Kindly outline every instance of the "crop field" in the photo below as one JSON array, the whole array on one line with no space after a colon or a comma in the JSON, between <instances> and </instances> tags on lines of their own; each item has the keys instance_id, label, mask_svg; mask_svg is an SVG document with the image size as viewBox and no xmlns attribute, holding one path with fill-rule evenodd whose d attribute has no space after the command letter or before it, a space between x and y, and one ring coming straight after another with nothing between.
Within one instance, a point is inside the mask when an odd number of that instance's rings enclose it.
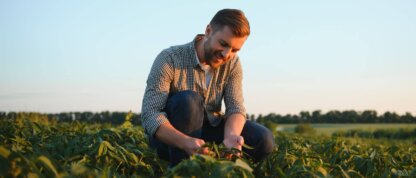
<instances>
[{"instance_id":1,"label":"crop field","mask_svg":"<svg viewBox=\"0 0 416 178\"><path fill-rule=\"evenodd\" d=\"M386 129L390 130L401 129L414 129L416 128L416 124L372 124L362 123L346 124L342 123L340 124L311 124L311 125L317 132L317 134L321 134L330 135L335 132L340 131L345 131L355 129L370 131L373 131L379 129ZM279 124L277 129L281 131L294 133L294 129L297 125L298 124Z\"/></svg>"},{"instance_id":2,"label":"crop field","mask_svg":"<svg viewBox=\"0 0 416 178\"><path fill-rule=\"evenodd\" d=\"M234 156L229 159L222 157L220 152L227 151L219 145L208 145L216 153L212 155L194 155L189 159L172 168L168 168L167 162L159 159L154 151L148 145L146 137L141 127L132 125L127 117L124 124L116 126L108 124L89 124L76 121L60 123L40 117L31 117L8 120L0 120L0 177L289 177L401 177L416 177L416 142L412 140L385 140L354 138L334 137L323 135L316 136L310 135L306 136L283 132L276 132L275 139L275 149L267 159L255 164L251 159L243 154L242 158Z\"/></svg>"}]
</instances>

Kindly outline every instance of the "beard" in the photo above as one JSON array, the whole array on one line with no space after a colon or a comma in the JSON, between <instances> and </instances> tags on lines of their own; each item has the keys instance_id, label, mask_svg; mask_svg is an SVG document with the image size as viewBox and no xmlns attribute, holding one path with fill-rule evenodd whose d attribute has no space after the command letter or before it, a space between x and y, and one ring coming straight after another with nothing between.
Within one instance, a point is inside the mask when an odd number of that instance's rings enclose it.
<instances>
[{"instance_id":1,"label":"beard","mask_svg":"<svg viewBox=\"0 0 416 178\"><path fill-rule=\"evenodd\" d=\"M210 67L214 68L215 69L220 67L223 63L224 62L221 62L225 60L221 54L221 51L214 51L209 45L210 40L208 40L204 45L204 54L205 62L210 65Z\"/></svg>"}]
</instances>

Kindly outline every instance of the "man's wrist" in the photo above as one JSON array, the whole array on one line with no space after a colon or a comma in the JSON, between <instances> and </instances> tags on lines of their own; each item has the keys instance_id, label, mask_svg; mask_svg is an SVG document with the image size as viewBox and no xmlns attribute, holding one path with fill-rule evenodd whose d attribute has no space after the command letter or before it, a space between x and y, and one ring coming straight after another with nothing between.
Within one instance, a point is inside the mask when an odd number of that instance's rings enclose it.
<instances>
[{"instance_id":1,"label":"man's wrist","mask_svg":"<svg viewBox=\"0 0 416 178\"><path fill-rule=\"evenodd\" d=\"M227 139L234 138L240 136L240 134L233 133L229 133L224 135L224 140Z\"/></svg>"},{"instance_id":2,"label":"man's wrist","mask_svg":"<svg viewBox=\"0 0 416 178\"><path fill-rule=\"evenodd\" d=\"M176 146L178 148L182 150L186 150L187 142L190 137L186 135L182 135L178 140Z\"/></svg>"}]
</instances>

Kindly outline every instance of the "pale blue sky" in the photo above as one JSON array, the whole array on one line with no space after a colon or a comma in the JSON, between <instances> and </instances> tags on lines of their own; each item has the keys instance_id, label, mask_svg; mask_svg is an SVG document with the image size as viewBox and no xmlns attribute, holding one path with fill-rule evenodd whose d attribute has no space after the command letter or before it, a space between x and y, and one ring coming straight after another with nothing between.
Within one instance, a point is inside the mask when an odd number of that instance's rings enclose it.
<instances>
[{"instance_id":1,"label":"pale blue sky","mask_svg":"<svg viewBox=\"0 0 416 178\"><path fill-rule=\"evenodd\" d=\"M163 1L157 2L139 1L40 1L0 0L0 111L27 111L50 112L75 111L129 111L140 112L142 99L149 71L155 57L161 50L170 46L189 42L197 33L203 33L207 24L217 11L224 8L237 8L243 10L250 21L252 33L240 53L244 71L244 89L245 103L248 113L267 114L272 112L281 114L298 113L303 110L311 111L319 109L323 111L353 109L359 111L370 109L376 110L380 113L391 111L416 114L416 1L304 1L205 1Z\"/></svg>"}]
</instances>

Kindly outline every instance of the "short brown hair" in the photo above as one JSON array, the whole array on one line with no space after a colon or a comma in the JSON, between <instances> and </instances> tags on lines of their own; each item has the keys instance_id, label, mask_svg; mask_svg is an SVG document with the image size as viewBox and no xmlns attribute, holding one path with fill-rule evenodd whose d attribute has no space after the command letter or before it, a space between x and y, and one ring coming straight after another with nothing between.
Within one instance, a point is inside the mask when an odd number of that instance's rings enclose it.
<instances>
[{"instance_id":1,"label":"short brown hair","mask_svg":"<svg viewBox=\"0 0 416 178\"><path fill-rule=\"evenodd\" d=\"M231 30L235 36L240 37L249 36L250 34L250 28L249 23L245 15L241 10L235 9L224 9L219 11L218 11L212 19L210 23L211 27L212 27L214 32L218 30L221 30L223 27L228 26Z\"/></svg>"}]
</instances>

